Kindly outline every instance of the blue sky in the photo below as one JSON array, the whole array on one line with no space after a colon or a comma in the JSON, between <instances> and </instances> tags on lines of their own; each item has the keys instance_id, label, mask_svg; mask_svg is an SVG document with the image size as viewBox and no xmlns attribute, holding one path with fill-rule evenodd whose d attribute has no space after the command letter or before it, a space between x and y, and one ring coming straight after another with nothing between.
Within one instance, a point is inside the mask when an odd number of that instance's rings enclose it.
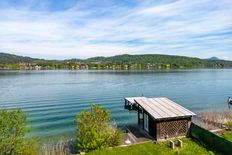
<instances>
[{"instance_id":1,"label":"blue sky","mask_svg":"<svg viewBox=\"0 0 232 155\"><path fill-rule=\"evenodd\" d=\"M180 55L207 58L213 56L217 56L224 59L232 60L232 0L139 0L57 0L0 0L0 52L7 52L16 54L50 59L54 58L59 59L76 57L77 58L85 58L95 56L110 56L120 54L159 54Z\"/></svg>"}]
</instances>

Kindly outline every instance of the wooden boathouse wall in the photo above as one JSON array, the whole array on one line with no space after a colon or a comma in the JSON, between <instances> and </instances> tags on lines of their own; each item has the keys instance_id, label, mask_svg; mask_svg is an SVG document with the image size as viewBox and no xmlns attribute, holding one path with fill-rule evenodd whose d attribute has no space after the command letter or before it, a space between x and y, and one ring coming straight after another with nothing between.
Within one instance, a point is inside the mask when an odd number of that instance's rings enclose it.
<instances>
[{"instance_id":1,"label":"wooden boathouse wall","mask_svg":"<svg viewBox=\"0 0 232 155\"><path fill-rule=\"evenodd\" d=\"M192 112L178 104L166 98L154 98L136 97L135 99L131 98L126 98L125 100L125 104L135 105L138 111L138 125L144 129L145 131L145 121L148 122L148 133L157 140L162 140L172 138L174 137L187 136L190 128L192 116L196 114ZM144 115L148 116L148 121L146 120Z\"/></svg>"}]
</instances>

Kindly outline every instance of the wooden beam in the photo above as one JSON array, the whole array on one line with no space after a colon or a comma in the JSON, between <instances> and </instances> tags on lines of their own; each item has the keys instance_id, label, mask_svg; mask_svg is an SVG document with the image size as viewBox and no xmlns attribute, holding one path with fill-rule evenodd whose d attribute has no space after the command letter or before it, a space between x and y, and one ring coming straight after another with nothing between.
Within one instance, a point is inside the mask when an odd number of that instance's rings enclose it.
<instances>
[{"instance_id":1,"label":"wooden beam","mask_svg":"<svg viewBox=\"0 0 232 155\"><path fill-rule=\"evenodd\" d=\"M140 116L139 111L139 106L138 108L138 126L140 123L140 119L139 114Z\"/></svg>"}]
</instances>

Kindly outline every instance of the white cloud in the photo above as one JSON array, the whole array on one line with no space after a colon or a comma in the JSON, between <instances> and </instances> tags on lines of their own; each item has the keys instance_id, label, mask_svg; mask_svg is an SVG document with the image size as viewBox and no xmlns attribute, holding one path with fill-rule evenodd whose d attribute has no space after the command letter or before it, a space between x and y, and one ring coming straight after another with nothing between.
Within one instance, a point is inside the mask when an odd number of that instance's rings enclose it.
<instances>
[{"instance_id":1,"label":"white cloud","mask_svg":"<svg viewBox=\"0 0 232 155\"><path fill-rule=\"evenodd\" d=\"M196 1L179 0L170 3L152 4L152 1L147 1L141 2L132 7L117 5L117 1L108 7L88 7L88 3L77 4L69 9L56 11L44 10L32 10L30 5L19 9L6 8L0 10L0 51L4 52L13 51L16 53L23 53L27 55L41 55L45 56L50 55L65 57L76 57L107 56L126 53L133 54L144 53L156 53L178 55L196 56L206 58L204 57L218 56L232 60L231 55L232 34L231 30L232 26L232 5L231 1L196 0Z\"/></svg>"}]
</instances>

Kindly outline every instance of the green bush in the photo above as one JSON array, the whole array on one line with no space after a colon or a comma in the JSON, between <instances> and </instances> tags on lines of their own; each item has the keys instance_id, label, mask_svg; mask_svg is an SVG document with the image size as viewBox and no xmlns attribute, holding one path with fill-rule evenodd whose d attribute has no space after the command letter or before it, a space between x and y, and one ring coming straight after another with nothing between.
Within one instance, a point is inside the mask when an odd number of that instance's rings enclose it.
<instances>
[{"instance_id":1,"label":"green bush","mask_svg":"<svg viewBox=\"0 0 232 155\"><path fill-rule=\"evenodd\" d=\"M77 146L79 150L83 151L87 151L104 148L105 147L120 145L122 141L122 131L115 128L110 125L110 113L105 109L97 105L92 105L90 110L85 111L78 114L76 118L77 126L77 133L78 131L77 138Z\"/></svg>"},{"instance_id":2,"label":"green bush","mask_svg":"<svg viewBox=\"0 0 232 155\"><path fill-rule=\"evenodd\" d=\"M37 140L29 138L25 138L22 144L19 148L18 150L18 154L23 155L35 155L39 154L38 151L40 146L39 145L37 141Z\"/></svg>"},{"instance_id":3,"label":"green bush","mask_svg":"<svg viewBox=\"0 0 232 155\"><path fill-rule=\"evenodd\" d=\"M232 130L232 121L228 121L230 122L227 122L227 126L229 130Z\"/></svg>"},{"instance_id":4,"label":"green bush","mask_svg":"<svg viewBox=\"0 0 232 155\"><path fill-rule=\"evenodd\" d=\"M112 147L113 146L117 146L121 144L122 144L123 137L123 133L121 129L119 129L117 130L112 131L113 134L110 136L109 140L109 144L108 145Z\"/></svg>"},{"instance_id":5,"label":"green bush","mask_svg":"<svg viewBox=\"0 0 232 155\"><path fill-rule=\"evenodd\" d=\"M29 131L27 127L26 126L26 113L22 112L23 111L19 109L13 110L8 110L0 109L0 154L7 154L12 155L16 154L21 155L33 155L37 154L37 143L35 140L31 139L25 138L25 134Z\"/></svg>"}]
</instances>

